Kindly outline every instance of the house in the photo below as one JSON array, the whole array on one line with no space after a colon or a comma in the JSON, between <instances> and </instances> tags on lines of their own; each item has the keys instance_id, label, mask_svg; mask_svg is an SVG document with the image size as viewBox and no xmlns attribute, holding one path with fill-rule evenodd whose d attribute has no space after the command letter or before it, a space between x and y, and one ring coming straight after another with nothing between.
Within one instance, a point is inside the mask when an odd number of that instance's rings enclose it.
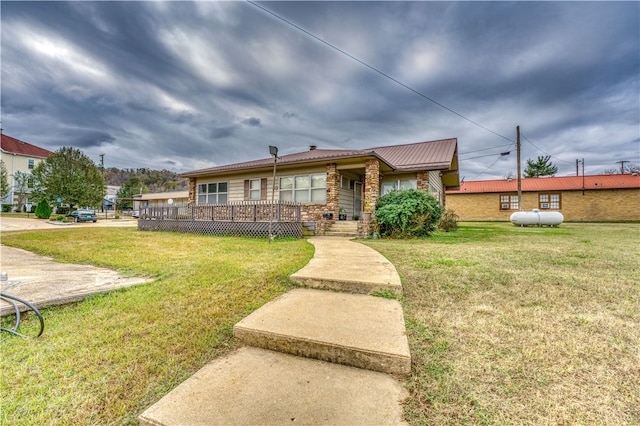
<instances>
[{"instance_id":1,"label":"house","mask_svg":"<svg viewBox=\"0 0 640 426\"><path fill-rule=\"evenodd\" d=\"M30 180L25 188L19 188L14 176L18 172L24 173L30 176L32 171L39 163L47 158L52 152L1 133L0 152L0 159L4 164L7 171L7 178L9 185L9 192L2 201L2 205L10 205L19 210L25 205L30 205L29 194L30 196Z\"/></svg>"},{"instance_id":2,"label":"house","mask_svg":"<svg viewBox=\"0 0 640 426\"><path fill-rule=\"evenodd\" d=\"M151 207L172 204L187 204L189 195L188 191L174 191L172 192L152 193L138 194L133 196L133 210L138 211L142 208L147 207Z\"/></svg>"},{"instance_id":3,"label":"house","mask_svg":"<svg viewBox=\"0 0 640 426\"><path fill-rule=\"evenodd\" d=\"M446 191L455 189L459 186L457 140L453 138L411 144L384 146L358 150L320 149L312 145L308 151L191 171L180 175L189 179L188 201L192 205L215 205L235 203L270 203L272 199L277 203L294 203L300 206L299 216L296 221L303 222L313 229L322 219L331 216L336 219L343 210L348 219L373 213L378 198L391 190L413 188L430 192L444 205Z\"/></svg>"},{"instance_id":4,"label":"house","mask_svg":"<svg viewBox=\"0 0 640 426\"><path fill-rule=\"evenodd\" d=\"M640 221L640 177L636 174L610 174L602 175L526 178L521 180L522 206L518 204L517 179L506 179L463 182L459 189L447 191L447 207L455 211L462 221L508 221L512 213L520 210L529 211L533 209L544 211L557 211L563 214L565 221L593 222L608 221Z\"/></svg>"}]
</instances>

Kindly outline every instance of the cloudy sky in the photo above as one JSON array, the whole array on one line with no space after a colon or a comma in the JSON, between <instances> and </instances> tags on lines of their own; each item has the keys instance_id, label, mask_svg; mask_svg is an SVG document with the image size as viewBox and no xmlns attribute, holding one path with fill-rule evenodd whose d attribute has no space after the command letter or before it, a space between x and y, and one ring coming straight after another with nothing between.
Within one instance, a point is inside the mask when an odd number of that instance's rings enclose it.
<instances>
[{"instance_id":1,"label":"cloudy sky","mask_svg":"<svg viewBox=\"0 0 640 426\"><path fill-rule=\"evenodd\" d=\"M587 175L618 167L623 160L640 165L640 3L636 2L251 2L35 2L1 1L1 124L3 133L54 151L66 145L79 148L97 163L103 153L106 167L167 169L178 172L268 157L268 145L278 145L282 154L298 152L313 144L325 149L355 149L457 137L461 162L460 177L469 180L500 178L516 170L515 137L517 124L522 130L522 160L550 154L561 175L575 175L575 160L584 158Z\"/></svg>"}]
</instances>

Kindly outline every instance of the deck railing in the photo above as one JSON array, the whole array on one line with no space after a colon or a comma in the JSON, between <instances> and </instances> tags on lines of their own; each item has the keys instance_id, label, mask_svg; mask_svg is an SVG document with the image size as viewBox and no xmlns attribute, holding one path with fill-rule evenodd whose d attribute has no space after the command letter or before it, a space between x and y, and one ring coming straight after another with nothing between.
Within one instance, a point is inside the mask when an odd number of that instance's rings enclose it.
<instances>
[{"instance_id":1,"label":"deck railing","mask_svg":"<svg viewBox=\"0 0 640 426\"><path fill-rule=\"evenodd\" d=\"M141 220L163 220L210 221L241 222L270 222L273 213L273 222L301 222L301 204L282 201L273 203L264 201L254 201L252 202L235 202L220 204L191 205L187 204L168 204L153 206L141 207L139 212Z\"/></svg>"}]
</instances>

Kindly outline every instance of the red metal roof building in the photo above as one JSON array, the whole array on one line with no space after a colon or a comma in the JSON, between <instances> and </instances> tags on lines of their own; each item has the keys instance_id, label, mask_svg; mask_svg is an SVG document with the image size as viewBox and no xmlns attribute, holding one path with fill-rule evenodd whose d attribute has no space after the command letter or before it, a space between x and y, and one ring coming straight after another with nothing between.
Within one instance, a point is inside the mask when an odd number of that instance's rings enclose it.
<instances>
[{"instance_id":1,"label":"red metal roof building","mask_svg":"<svg viewBox=\"0 0 640 426\"><path fill-rule=\"evenodd\" d=\"M4 134L2 134L0 146L3 153L20 155L28 157L46 158L53 153L52 152L39 147Z\"/></svg>"},{"instance_id":2,"label":"red metal roof building","mask_svg":"<svg viewBox=\"0 0 640 426\"><path fill-rule=\"evenodd\" d=\"M521 179L522 198L520 206L517 195L517 179L508 179L463 182L459 189L447 191L447 207L454 210L462 220L508 220L513 211L537 209L562 212L566 221L640 221L640 176L636 174L608 174L602 175L526 178Z\"/></svg>"}]
</instances>

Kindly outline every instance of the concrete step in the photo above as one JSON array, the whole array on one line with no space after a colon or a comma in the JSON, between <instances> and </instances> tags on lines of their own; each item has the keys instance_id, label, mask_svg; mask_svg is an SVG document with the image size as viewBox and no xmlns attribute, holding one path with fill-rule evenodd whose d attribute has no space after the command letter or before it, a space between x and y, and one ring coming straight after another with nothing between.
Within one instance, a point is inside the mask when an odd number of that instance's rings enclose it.
<instances>
[{"instance_id":1,"label":"concrete step","mask_svg":"<svg viewBox=\"0 0 640 426\"><path fill-rule=\"evenodd\" d=\"M391 292L398 295L402 295L402 287L400 278L394 266L378 252L362 244L339 237L322 236L308 239L317 248L314 256L304 268L291 275L291 279L300 284L309 287L337 290L352 293L359 293L368 294L376 292Z\"/></svg>"},{"instance_id":2,"label":"concrete step","mask_svg":"<svg viewBox=\"0 0 640 426\"><path fill-rule=\"evenodd\" d=\"M324 236L342 237L353 238L357 236L357 232L356 231L350 232L352 231L342 231L328 230L327 232L326 230Z\"/></svg>"},{"instance_id":3,"label":"concrete step","mask_svg":"<svg viewBox=\"0 0 640 426\"><path fill-rule=\"evenodd\" d=\"M397 300L357 294L349 294L307 289L294 289L260 308L234 326L234 334L239 340L248 345L315 359L396 375L405 375L410 372L411 361L402 308Z\"/></svg>"},{"instance_id":4,"label":"concrete step","mask_svg":"<svg viewBox=\"0 0 640 426\"><path fill-rule=\"evenodd\" d=\"M285 424L330 425L358 425L403 424L401 402L408 395L402 384L390 376L380 373L288 355L251 347L245 347L230 355L212 361L139 416L140 426L244 425L281 425Z\"/></svg>"}]
</instances>

